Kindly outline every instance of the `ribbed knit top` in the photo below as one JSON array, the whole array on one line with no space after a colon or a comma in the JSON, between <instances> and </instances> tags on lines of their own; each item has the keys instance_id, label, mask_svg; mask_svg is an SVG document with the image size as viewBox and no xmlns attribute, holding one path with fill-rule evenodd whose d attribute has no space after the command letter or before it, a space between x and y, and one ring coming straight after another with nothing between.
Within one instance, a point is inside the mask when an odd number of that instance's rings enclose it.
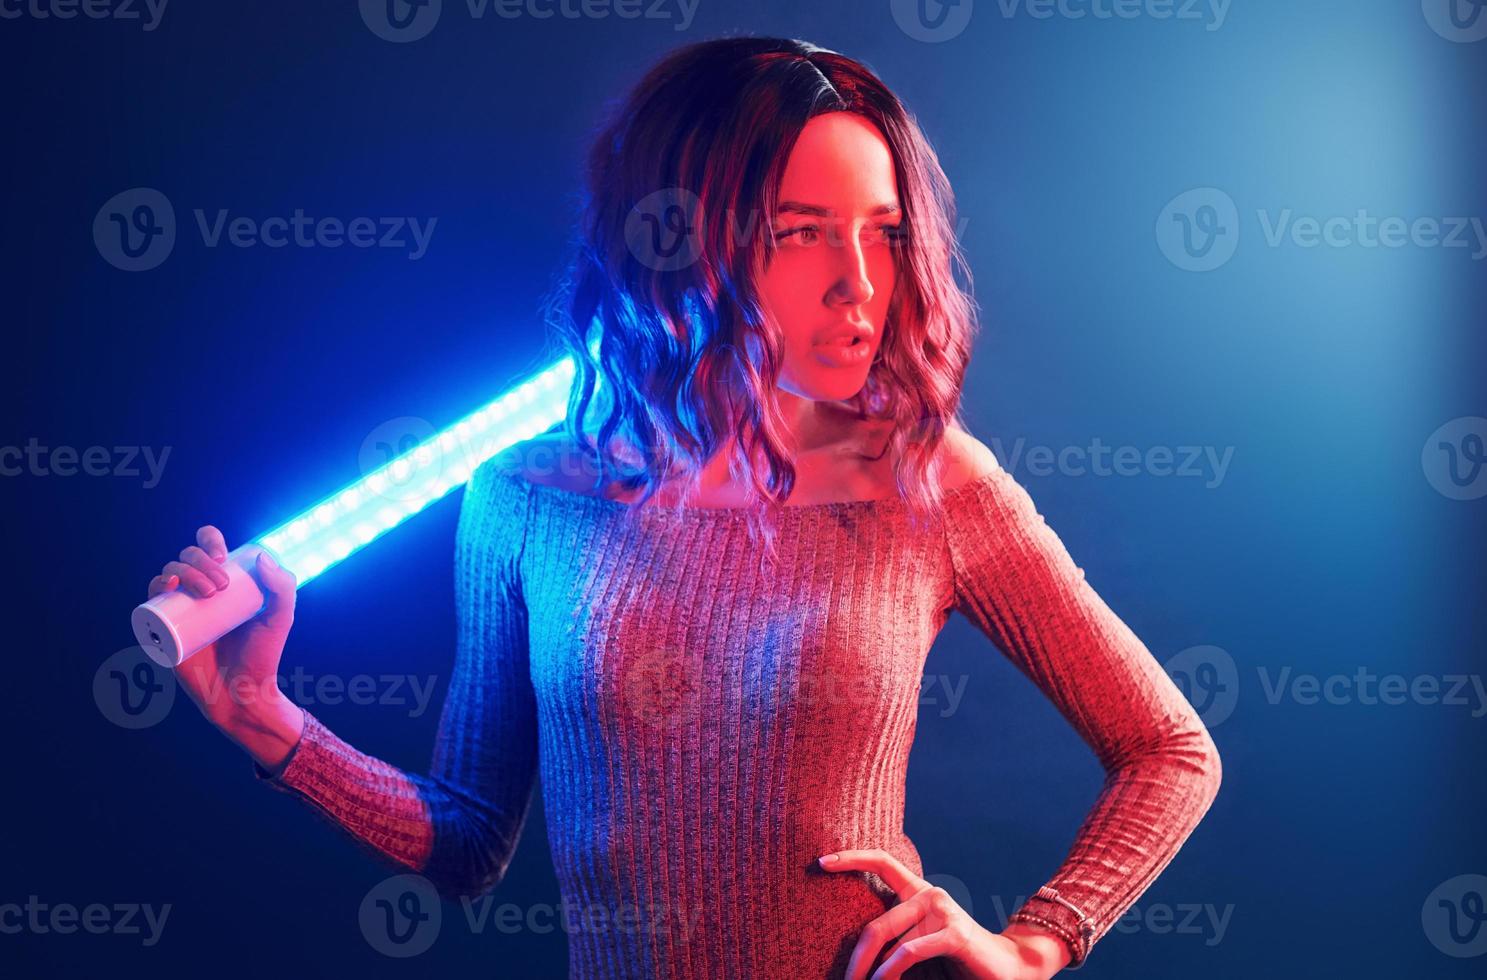
<instances>
[{"instance_id":1,"label":"ribbed knit top","mask_svg":"<svg viewBox=\"0 0 1487 980\"><path fill-rule=\"evenodd\" d=\"M568 908L569 977L802 978L841 976L862 927L899 901L875 874L821 871L816 857L841 849L882 848L922 876L920 855L903 830L906 774L927 652L952 610L967 616L1043 692L1094 751L1108 777L1061 866L1010 918L1049 930L1069 944L1075 967L1169 863L1210 805L1220 785L1220 756L1193 708L1139 639L1099 598L1022 487L1000 467L949 490L929 525L915 523L901 498L781 507L777 554L765 575L743 511L727 508L654 509L535 483L491 460L477 468L465 491L456 534L457 649L428 773L408 772L356 750L306 711L303 735L276 775L253 765L264 783L301 798L392 868L421 873L446 897L482 895L499 884L516 850L539 771L552 860ZM909 977L948 976L941 960L920 964Z\"/></svg>"}]
</instances>

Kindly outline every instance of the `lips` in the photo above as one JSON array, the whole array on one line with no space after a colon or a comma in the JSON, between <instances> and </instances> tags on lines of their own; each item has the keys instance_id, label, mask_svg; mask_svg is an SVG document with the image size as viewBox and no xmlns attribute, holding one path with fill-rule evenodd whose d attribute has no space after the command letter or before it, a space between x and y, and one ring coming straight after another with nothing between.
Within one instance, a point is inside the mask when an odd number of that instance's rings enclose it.
<instances>
[{"instance_id":1,"label":"lips","mask_svg":"<svg viewBox=\"0 0 1487 980\"><path fill-rule=\"evenodd\" d=\"M841 348L847 348L859 343L865 343L871 340L873 333L872 328L866 324L856 324L848 323L836 328L817 341L817 346L823 346Z\"/></svg>"},{"instance_id":2,"label":"lips","mask_svg":"<svg viewBox=\"0 0 1487 980\"><path fill-rule=\"evenodd\" d=\"M834 331L823 340L815 344L813 349L814 355L822 364L832 368L859 370L863 364L867 364L873 353L873 347L870 341L872 334L870 329L853 326L847 329Z\"/></svg>"}]
</instances>

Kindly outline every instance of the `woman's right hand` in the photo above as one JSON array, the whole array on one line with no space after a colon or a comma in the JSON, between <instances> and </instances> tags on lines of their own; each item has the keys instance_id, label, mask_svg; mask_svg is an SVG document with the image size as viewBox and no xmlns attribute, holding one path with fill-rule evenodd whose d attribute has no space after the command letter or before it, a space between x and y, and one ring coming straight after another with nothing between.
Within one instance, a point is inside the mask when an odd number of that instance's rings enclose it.
<instances>
[{"instance_id":1,"label":"woman's right hand","mask_svg":"<svg viewBox=\"0 0 1487 980\"><path fill-rule=\"evenodd\" d=\"M294 575L274 562L263 550L256 559L256 578L265 592L266 606L253 618L204 647L175 668L176 678L206 717L219 727L282 707L284 697L278 686L278 666L294 616L296 581ZM207 597L228 584L227 571L221 567L229 551L221 531L208 524L197 530L196 543L181 550L178 560L169 561L148 585L148 598L178 586L193 596Z\"/></svg>"}]
</instances>

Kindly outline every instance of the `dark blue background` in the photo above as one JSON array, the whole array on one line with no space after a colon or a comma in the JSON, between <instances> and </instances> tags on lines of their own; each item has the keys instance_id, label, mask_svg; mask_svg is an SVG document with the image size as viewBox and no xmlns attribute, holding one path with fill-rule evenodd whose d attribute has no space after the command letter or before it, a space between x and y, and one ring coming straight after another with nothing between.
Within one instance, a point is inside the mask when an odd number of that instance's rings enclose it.
<instances>
[{"instance_id":1,"label":"dark blue background","mask_svg":"<svg viewBox=\"0 0 1487 980\"><path fill-rule=\"evenodd\" d=\"M883 2L703 2L688 31L669 21L475 17L452 1L429 37L398 45L375 37L351 3L174 4L152 31L121 19L0 18L0 117L7 148L0 246L6 367L0 445L170 447L162 479L24 474L3 478L10 683L3 685L10 789L0 850L0 902L172 903L159 944L119 935L0 934L0 959L15 977L113 968L162 976L292 974L564 976L563 934L472 932L452 903L435 946L412 961L378 955L357 927L361 898L388 873L306 808L253 782L249 761L181 698L161 724L130 732L107 721L91 691L98 664L132 642L126 619L150 578L207 521L239 543L357 476L362 440L383 421L413 415L441 427L550 357L536 313L569 233L582 154L601 107L672 46L731 30L799 36L867 61L918 115L956 189L985 325L964 390L971 430L1009 458L1014 446L1234 447L1223 480L1014 471L1102 595L1163 662L1194 645L1221 647L1239 699L1212 728L1224 758L1224 787L1211 813L1136 909L1228 911L1227 929L1118 928L1091 956L1089 977L1465 976L1482 962L1445 955L1421 927L1427 895L1448 878L1487 871L1482 821L1485 719L1469 705L1270 702L1259 674L1481 675L1487 626L1481 607L1485 500L1453 501L1431 487L1420 461L1429 434L1454 418L1484 415L1485 263L1466 249L1269 246L1259 215L1487 216L1482 127L1487 43L1449 43L1430 29L1416 0L1235 0L1217 31L1201 21L1010 16L983 0L962 35L936 44L910 37ZM931 652L927 672L967 679L958 711L925 706L912 762L907 832L988 929L1055 869L1101 782L1094 756L968 621L955 617ZM458 492L305 589L284 663L315 675L398 674L437 678L439 694L421 718L398 706L312 705L318 717L357 748L418 772L426 768L454 644L450 562ZM380 248L204 247L190 212L438 218L426 256ZM1212 272L1185 272L1159 250L1154 229L1166 202L1192 187L1219 187L1236 202L1242 228L1234 258ZM94 247L92 221L107 199L133 187L155 187L174 203L179 237L169 258L148 272L120 272ZM557 901L539 801L497 903Z\"/></svg>"}]
</instances>

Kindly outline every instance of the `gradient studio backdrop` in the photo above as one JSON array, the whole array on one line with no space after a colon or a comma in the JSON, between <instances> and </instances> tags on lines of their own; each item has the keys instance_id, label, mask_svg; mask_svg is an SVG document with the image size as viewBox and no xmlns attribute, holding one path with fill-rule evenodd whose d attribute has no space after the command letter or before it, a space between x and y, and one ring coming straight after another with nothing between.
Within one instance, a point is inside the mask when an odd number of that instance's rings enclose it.
<instances>
[{"instance_id":1,"label":"gradient studio backdrop","mask_svg":"<svg viewBox=\"0 0 1487 980\"><path fill-rule=\"evenodd\" d=\"M132 643L127 617L152 575L209 521L237 545L359 475L379 437L449 424L547 360L536 310L563 253L587 139L602 106L672 46L730 31L795 35L866 60L917 112L953 183L985 323L964 392L970 424L1029 490L1095 586L1198 702L1223 754L1226 781L1215 807L1165 873L1091 956L1089 977L1477 976L1487 958L1487 844L1481 836L1484 758L1482 557L1487 519L1483 118L1487 15L1479 0L960 1L645 0L652 16L622 19L609 4L443 2L399 33L377 3L167 4L0 0L0 110L9 168L0 238L6 357L2 450L10 682L3 686L8 791L0 858L0 970L13 977L149 971L151 975L564 976L566 938L549 915L499 928L497 906L540 912L558 902L539 798L508 877L483 911L445 902L438 934L417 958L386 956L358 919L363 899L390 874L305 806L254 782L248 757L207 725L183 694L143 728L124 727L99 666ZM954 616L930 653L906 819L930 875L991 929L1055 869L1101 783L1093 754L967 620ZM305 588L282 670L302 701L356 748L425 772L454 650L451 570L458 491ZM416 219L432 235L381 248L212 243L197 224L201 219ZM174 209L174 244L152 267L129 272L93 226L104 207L132 207L146 187ZM101 932L51 929L53 909L106 905ZM93 446L95 474L59 475Z\"/></svg>"}]
</instances>

